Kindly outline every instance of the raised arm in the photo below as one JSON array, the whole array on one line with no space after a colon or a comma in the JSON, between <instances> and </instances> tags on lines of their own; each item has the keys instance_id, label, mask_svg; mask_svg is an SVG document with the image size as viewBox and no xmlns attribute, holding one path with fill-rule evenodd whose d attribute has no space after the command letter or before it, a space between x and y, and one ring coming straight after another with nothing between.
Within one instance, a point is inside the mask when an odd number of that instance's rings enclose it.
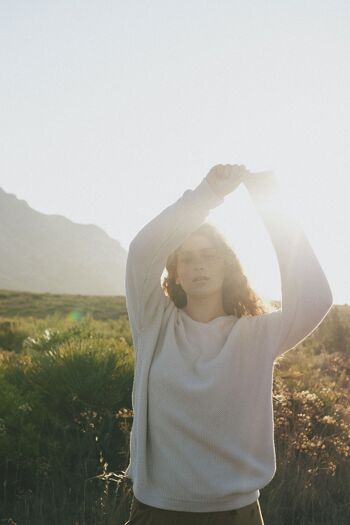
<instances>
[{"instance_id":1,"label":"raised arm","mask_svg":"<svg viewBox=\"0 0 350 525\"><path fill-rule=\"evenodd\" d=\"M264 172L255 174L246 174L243 179L251 198L267 229L277 255L281 278L282 310L261 316L260 321L267 324L266 328L268 336L275 339L274 358L294 347L315 330L331 308L333 301L332 293L328 281L312 248L302 228L295 218L287 211L286 198L281 191L276 179L272 173Z\"/></svg>"},{"instance_id":2,"label":"raised arm","mask_svg":"<svg viewBox=\"0 0 350 525\"><path fill-rule=\"evenodd\" d=\"M194 231L203 223L210 210L224 202L223 197L214 192L208 181L205 177L194 190L186 190L178 200L166 208L142 228L132 241L129 247L126 268L126 278L125 282L127 307L133 335L134 337L151 327L157 313L165 309L170 300L164 293L160 283L160 279L166 263L167 257Z\"/></svg>"}]
</instances>

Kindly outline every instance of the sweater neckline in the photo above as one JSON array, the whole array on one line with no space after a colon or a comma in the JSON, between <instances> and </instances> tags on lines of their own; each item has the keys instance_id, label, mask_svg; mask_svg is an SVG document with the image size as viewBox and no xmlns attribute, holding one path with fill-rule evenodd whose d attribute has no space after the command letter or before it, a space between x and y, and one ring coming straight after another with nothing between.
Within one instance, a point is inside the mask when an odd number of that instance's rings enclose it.
<instances>
[{"instance_id":1,"label":"sweater neckline","mask_svg":"<svg viewBox=\"0 0 350 525\"><path fill-rule=\"evenodd\" d=\"M228 315L228 314L221 316L219 316L207 322L203 322L195 320L186 313L183 309L179 308L179 310L185 317L191 321L200 325L208 325L222 319L231 319L236 317L233 315Z\"/></svg>"}]
</instances>

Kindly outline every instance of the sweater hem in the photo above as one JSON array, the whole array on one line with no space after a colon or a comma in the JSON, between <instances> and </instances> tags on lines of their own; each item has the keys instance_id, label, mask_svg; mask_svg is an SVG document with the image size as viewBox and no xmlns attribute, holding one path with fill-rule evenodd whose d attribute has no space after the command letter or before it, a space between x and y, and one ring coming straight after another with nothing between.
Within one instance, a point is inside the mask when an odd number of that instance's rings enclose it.
<instances>
[{"instance_id":1,"label":"sweater hem","mask_svg":"<svg viewBox=\"0 0 350 525\"><path fill-rule=\"evenodd\" d=\"M177 499L160 495L150 491L149 489L140 492L137 486L133 487L133 492L136 498L141 502L147 505L161 509L166 510L190 512L218 512L222 511L235 510L248 505L258 500L261 491L257 490L248 493L231 495L220 498L216 498L211 501L203 500Z\"/></svg>"}]
</instances>

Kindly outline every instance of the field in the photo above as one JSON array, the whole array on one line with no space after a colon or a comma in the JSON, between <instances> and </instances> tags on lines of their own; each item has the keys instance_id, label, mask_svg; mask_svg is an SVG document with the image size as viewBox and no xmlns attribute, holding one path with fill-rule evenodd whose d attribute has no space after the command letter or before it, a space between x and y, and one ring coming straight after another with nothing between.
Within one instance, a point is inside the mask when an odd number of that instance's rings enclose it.
<instances>
[{"instance_id":1,"label":"field","mask_svg":"<svg viewBox=\"0 0 350 525\"><path fill-rule=\"evenodd\" d=\"M129 436L132 421L131 398L133 375L133 348L124 297L93 297L0 291L0 524L16 525L123 525L128 516L131 499L131 486L121 480L121 474L127 465ZM275 361L273 398L275 414L275 435L277 471L271 483L261 490L260 502L266 525L349 525L350 518L350 305L335 305L317 330L300 345Z\"/></svg>"}]
</instances>

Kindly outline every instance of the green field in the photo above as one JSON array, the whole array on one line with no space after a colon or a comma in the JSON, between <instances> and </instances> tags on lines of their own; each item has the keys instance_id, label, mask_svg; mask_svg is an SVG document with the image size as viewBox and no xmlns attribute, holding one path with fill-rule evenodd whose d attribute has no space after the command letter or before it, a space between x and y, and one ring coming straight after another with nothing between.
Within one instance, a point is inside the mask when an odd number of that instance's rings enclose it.
<instances>
[{"instance_id":1,"label":"green field","mask_svg":"<svg viewBox=\"0 0 350 525\"><path fill-rule=\"evenodd\" d=\"M128 462L129 434L132 422L131 399L134 358L130 330L124 297L104 297L24 293L0 290L0 524L35 525L123 525L128 518L132 487L126 483L118 483ZM349 525L350 518L350 305L335 305L317 330L296 348L275 361L274 397L277 472L270 484L261 490L260 502L266 525Z\"/></svg>"}]
</instances>

